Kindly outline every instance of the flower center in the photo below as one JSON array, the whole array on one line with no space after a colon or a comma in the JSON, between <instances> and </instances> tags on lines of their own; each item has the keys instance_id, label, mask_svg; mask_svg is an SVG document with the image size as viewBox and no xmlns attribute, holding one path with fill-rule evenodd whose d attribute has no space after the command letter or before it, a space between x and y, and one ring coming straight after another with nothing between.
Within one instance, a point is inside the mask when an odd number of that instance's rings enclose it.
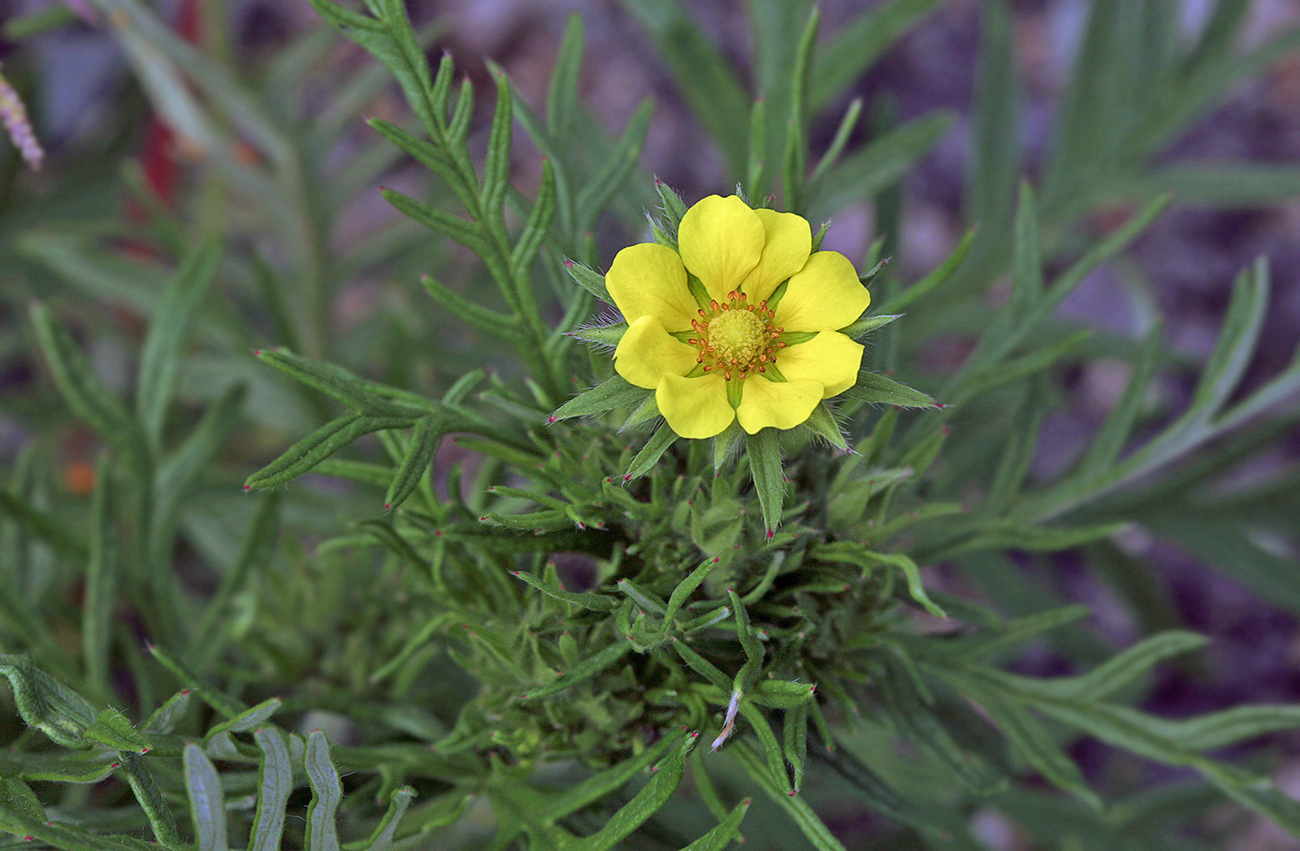
<instances>
[{"instance_id":1,"label":"flower center","mask_svg":"<svg viewBox=\"0 0 1300 851\"><path fill-rule=\"evenodd\" d=\"M743 380L749 372L766 372L766 365L775 363L777 350L784 347L786 343L774 341L784 329L773 326L774 312L768 308L765 301L756 306L748 303L746 294L731 291L726 302L711 301L709 309L699 309L700 320L692 320L692 326L698 336L690 339L690 343L698 348L697 363L702 363L705 373L717 369L728 381L735 377Z\"/></svg>"}]
</instances>

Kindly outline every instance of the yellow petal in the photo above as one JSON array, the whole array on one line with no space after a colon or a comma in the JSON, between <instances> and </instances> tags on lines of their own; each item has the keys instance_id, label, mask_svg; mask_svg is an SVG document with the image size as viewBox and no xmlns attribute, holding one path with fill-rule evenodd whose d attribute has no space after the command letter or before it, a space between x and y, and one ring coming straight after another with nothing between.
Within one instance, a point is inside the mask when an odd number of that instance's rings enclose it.
<instances>
[{"instance_id":1,"label":"yellow petal","mask_svg":"<svg viewBox=\"0 0 1300 851\"><path fill-rule=\"evenodd\" d=\"M630 325L643 316L657 316L666 328L675 331L689 331L698 307L687 286L686 272L679 256L668 247L654 243L644 243L625 248L618 253L605 278L607 288L616 305Z\"/></svg>"},{"instance_id":2,"label":"yellow petal","mask_svg":"<svg viewBox=\"0 0 1300 851\"><path fill-rule=\"evenodd\" d=\"M616 371L631 384L648 389L656 389L664 374L683 375L695 368L697 364L697 349L671 336L657 317L648 315L641 317L631 324L619 343L614 354Z\"/></svg>"},{"instance_id":3,"label":"yellow petal","mask_svg":"<svg viewBox=\"0 0 1300 851\"><path fill-rule=\"evenodd\" d=\"M870 304L870 294L860 282L852 263L840 253L822 250L812 255L803 269L790 278L787 289L776 310L775 323L787 331L812 331L844 328L858 319Z\"/></svg>"},{"instance_id":4,"label":"yellow petal","mask_svg":"<svg viewBox=\"0 0 1300 851\"><path fill-rule=\"evenodd\" d=\"M729 291L738 290L746 277L758 263L763 250L765 232L762 220L737 196L722 197L714 195L701 199L685 213L679 228L678 239L681 258L688 270L698 277L712 298L722 302Z\"/></svg>"},{"instance_id":5,"label":"yellow petal","mask_svg":"<svg viewBox=\"0 0 1300 851\"><path fill-rule=\"evenodd\" d=\"M760 375L752 375L744 381L742 400L736 414L741 426L750 434L756 433L766 426L781 429L790 429L806 421L823 397L823 385L816 380L802 379L797 381L773 382Z\"/></svg>"},{"instance_id":6,"label":"yellow petal","mask_svg":"<svg viewBox=\"0 0 1300 851\"><path fill-rule=\"evenodd\" d=\"M670 426L679 436L694 439L713 437L725 430L735 418L736 413L728 402L724 379L717 375L707 375L695 378L687 378L672 374L664 374L656 390L656 404Z\"/></svg>"},{"instance_id":7,"label":"yellow petal","mask_svg":"<svg viewBox=\"0 0 1300 851\"><path fill-rule=\"evenodd\" d=\"M823 398L828 398L844 391L855 384L861 364L864 347L845 335L834 331L824 330L811 340L782 349L777 358L777 369L791 382L799 380L814 380L824 385Z\"/></svg>"},{"instance_id":8,"label":"yellow petal","mask_svg":"<svg viewBox=\"0 0 1300 851\"><path fill-rule=\"evenodd\" d=\"M756 304L768 298L778 285L802 269L809 257L811 250L811 232L809 222L798 215L763 209L753 211L763 224L765 232L765 242L759 262L742 285L750 303Z\"/></svg>"}]
</instances>

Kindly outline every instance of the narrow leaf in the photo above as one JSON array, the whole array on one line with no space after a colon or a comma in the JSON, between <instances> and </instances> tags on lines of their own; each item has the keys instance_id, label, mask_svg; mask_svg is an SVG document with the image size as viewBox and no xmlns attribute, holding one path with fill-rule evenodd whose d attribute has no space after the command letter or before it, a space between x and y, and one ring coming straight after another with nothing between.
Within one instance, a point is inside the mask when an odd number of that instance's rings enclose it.
<instances>
[{"instance_id":1,"label":"narrow leaf","mask_svg":"<svg viewBox=\"0 0 1300 851\"><path fill-rule=\"evenodd\" d=\"M214 766L197 744L187 743L184 750L185 781L190 803L191 814L199 851L228 851L224 798L221 782Z\"/></svg>"},{"instance_id":2,"label":"narrow leaf","mask_svg":"<svg viewBox=\"0 0 1300 851\"><path fill-rule=\"evenodd\" d=\"M343 796L338 774L330 759L329 745L323 732L316 730L309 735L304 764L313 797L308 806L305 844L309 851L341 851L336 829L336 812Z\"/></svg>"}]
</instances>

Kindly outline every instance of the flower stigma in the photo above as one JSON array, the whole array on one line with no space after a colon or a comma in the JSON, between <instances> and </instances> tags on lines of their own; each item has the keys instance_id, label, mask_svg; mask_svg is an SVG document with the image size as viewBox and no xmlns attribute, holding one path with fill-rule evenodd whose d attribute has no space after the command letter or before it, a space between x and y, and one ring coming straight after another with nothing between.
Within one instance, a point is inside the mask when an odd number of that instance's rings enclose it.
<instances>
[{"instance_id":1,"label":"flower stigma","mask_svg":"<svg viewBox=\"0 0 1300 851\"><path fill-rule=\"evenodd\" d=\"M698 311L700 319L692 320L692 328L699 334L688 342L698 348L697 363L703 364L703 371L708 372L717 369L727 381L733 378L743 379L751 372L766 373L766 366L775 363L777 350L784 347L786 343L774 341L784 329L773 326L774 312L768 308L765 300L756 306L748 303L746 294L730 291L726 302L711 301L708 310L702 309Z\"/></svg>"}]
</instances>

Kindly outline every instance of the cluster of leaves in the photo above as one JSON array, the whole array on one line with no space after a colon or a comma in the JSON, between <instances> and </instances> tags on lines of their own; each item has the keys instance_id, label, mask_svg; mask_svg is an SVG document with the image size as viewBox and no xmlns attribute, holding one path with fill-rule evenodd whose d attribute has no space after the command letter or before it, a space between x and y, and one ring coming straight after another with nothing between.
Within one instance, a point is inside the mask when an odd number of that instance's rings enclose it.
<instances>
[{"instance_id":1,"label":"cluster of leaves","mask_svg":"<svg viewBox=\"0 0 1300 851\"><path fill-rule=\"evenodd\" d=\"M28 256L92 291L125 297L150 317L131 406L100 379L65 326L38 305L30 323L64 404L108 446L84 524L52 510L31 459L0 495L6 560L19 580L0 589L0 663L26 729L1 759L0 830L56 848L137 847L145 829L164 847L226 848L230 824L250 847L339 848L335 816L360 849L439 841L494 848L726 847L740 837L842 849L814 806L829 787L888 817L910 846L978 847L968 817L992 805L1048 842L1120 849L1166 847L1217 793L1300 833L1300 810L1265 775L1205 755L1300 722L1296 706L1245 706L1175 722L1132 708L1154 666L1205 643L1187 631L1162 628L1119 653L1078 626L1087 609L1058 604L1038 580L1036 555L1076 547L1116 563L1115 533L1131 520L1187 534L1167 506L1210 512L1224 499L1214 486L1297 418L1279 405L1300 390L1300 361L1248 394L1239 385L1259 338L1269 279L1263 262L1239 276L1217 346L1182 414L1150 410L1151 384L1169 362L1156 325L1140 345L1098 344L1054 318L1055 308L1099 265L1113 262L1169 202L1154 190L1175 187L1211 204L1273 199L1289 175L1251 172L1147 165L1160 148L1237 78L1273 60L1296 33L1242 57L1231 46L1248 4L1222 0L1197 43L1183 54L1165 3L1098 4L1092 13L1042 194L1017 184L1016 89L1005 9L987 9L969 216L981 227L931 274L907 287L880 264L897 239L897 180L948 127L944 115L882 130L868 146L848 151L862 105L851 103L821 159L809 169L811 123L894 39L939 4L933 0L884 2L818 47L818 18L805 3L754 2L756 99L674 0L631 3L735 175L758 197L779 186L787 208L819 215L873 195L884 233L865 264L878 308L853 331L868 335L872 371L807 433L761 432L734 464L731 445L674 442L645 399L572 338L607 344L609 331L585 326L604 290L591 228L607 211L636 213L636 164L651 116L646 104L611 143L577 104L583 25L571 19L541 117L499 71L486 153L472 151L473 86L456 87L450 58L432 72L400 0L366 0L364 12L313 0L319 14L373 54L399 83L419 126L371 120L386 141L329 192L352 191L404 153L438 178L427 198L384 190L399 212L480 258L466 285L425 277L427 295L461 327L494 340L440 362L481 361L498 339L513 351L517 367L451 371L437 399L418 393L402 371L369 381L334 342L330 305L348 278L380 260L401 268L422 227L340 257L324 238L333 214L316 177L346 117L387 78L365 69L318 123L286 133L259 100L131 0L96 0L102 10L129 12L120 37L159 109L211 150L215 178L262 202L289 247L275 262L200 240L164 286L81 235L34 231L22 243ZM254 511L224 512L205 497L231 478L214 464L246 391L234 385L182 428L178 395L187 344L247 342L230 316L201 309L215 278L254 282L284 347L255 354L305 390L275 389L303 407L289 427L309 433L245 483L246 490L276 489L308 472L348 481L367 518L341 536L328 511L313 529L328 538L310 556L278 529L301 534L325 500L307 493L257 495ZM1037 483L1027 475L1057 366L1115 353L1133 364L1127 387L1094 440L1070 470ZM1199 775L1206 783L1157 792L1098 789L1069 755L1081 735ZM880 373L931 386L915 355L938 333L968 335L972 353L932 399ZM1007 672L1006 659L1028 640L1051 642L1088 671L1050 680ZM1300 593L1269 573L1268 553L1244 530L1203 546L1248 548L1236 570L1293 606ZM87 803L69 817L39 802L54 785L109 780L112 818ZM1095 244L1079 240L1078 218L1120 193L1141 203L1125 224ZM921 567L944 560L979 582L995 606L925 590ZM536 199L510 185L516 122L545 156ZM221 578L206 594L189 587L172 562L188 546ZM288 80L329 44L318 32L280 66ZM660 184L658 230L669 240L683 202ZM1138 565L1110 574L1122 598L1143 609ZM174 252L187 236L160 210L148 235ZM984 300L990 281L1010 269L1010 298L994 315ZM310 725L333 723L357 744L331 747ZM239 134L266 148L262 162L231 154ZM460 448L447 469L428 473L450 433ZM340 454L366 434L377 434L379 456ZM490 836L476 835L478 800L495 815ZM1227 436L1230 451L1201 459L1195 450ZM188 800L193 844L172 810ZM284 818L309 797L303 831ZM327 424L322 394L347 409ZM78 612L59 597L77 586L85 598ZM1066 794L1032 790L1035 774ZM696 798L677 795L689 768ZM1126 96L1137 77L1149 102ZM750 809L756 793L777 806Z\"/></svg>"}]
</instances>

